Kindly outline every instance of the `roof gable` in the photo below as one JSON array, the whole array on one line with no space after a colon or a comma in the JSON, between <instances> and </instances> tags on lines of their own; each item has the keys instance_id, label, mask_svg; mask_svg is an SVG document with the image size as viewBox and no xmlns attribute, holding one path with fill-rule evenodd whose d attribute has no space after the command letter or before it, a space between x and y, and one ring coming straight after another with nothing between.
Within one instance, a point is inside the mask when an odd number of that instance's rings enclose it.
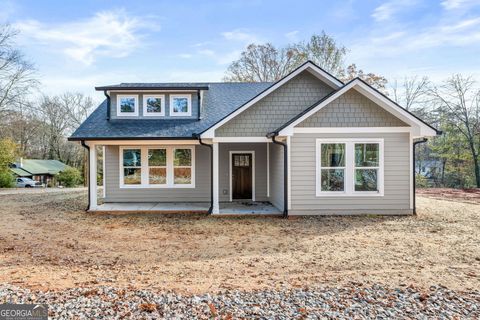
<instances>
[{"instance_id":1,"label":"roof gable","mask_svg":"<svg viewBox=\"0 0 480 320\"><path fill-rule=\"evenodd\" d=\"M270 134L287 135L293 135L293 128L306 119L314 114L351 89L355 89L355 90L375 103L393 115L411 126L414 136L434 136L440 133L437 130L400 106L359 78L355 78L340 89L327 96L277 129Z\"/></svg>"},{"instance_id":2,"label":"roof gable","mask_svg":"<svg viewBox=\"0 0 480 320\"><path fill-rule=\"evenodd\" d=\"M307 61L295 70L283 78L273 84L241 106L237 109L227 115L206 130L201 133L202 138L212 138L216 135L214 131L264 98L287 83L292 79L306 70L316 77L321 80L333 89L337 89L344 85L343 83L332 75L319 67L311 61Z\"/></svg>"},{"instance_id":3,"label":"roof gable","mask_svg":"<svg viewBox=\"0 0 480 320\"><path fill-rule=\"evenodd\" d=\"M303 121L298 124L297 127L403 127L409 125L354 89L352 88Z\"/></svg>"}]
</instances>

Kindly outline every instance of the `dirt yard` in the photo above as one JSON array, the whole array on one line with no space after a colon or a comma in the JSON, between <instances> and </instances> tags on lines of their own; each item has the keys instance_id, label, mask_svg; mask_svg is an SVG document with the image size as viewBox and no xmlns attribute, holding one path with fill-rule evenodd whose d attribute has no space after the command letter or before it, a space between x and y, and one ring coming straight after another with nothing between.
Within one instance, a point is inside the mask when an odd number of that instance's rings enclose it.
<instances>
[{"instance_id":1,"label":"dirt yard","mask_svg":"<svg viewBox=\"0 0 480 320\"><path fill-rule=\"evenodd\" d=\"M91 287L103 285L158 290L170 289L182 293L216 292L221 289L253 290L254 289L304 287L319 285L335 286L353 282L364 283L380 283L393 287L414 285L422 287L439 284L455 290L480 289L480 204L423 197L418 198L418 217L315 217L286 220L278 218L219 218L197 215L128 215L118 216L86 214L83 210L86 204L86 191L42 194L20 194L0 195L1 210L0 243L0 282L36 289L63 289L80 286Z\"/></svg>"}]
</instances>

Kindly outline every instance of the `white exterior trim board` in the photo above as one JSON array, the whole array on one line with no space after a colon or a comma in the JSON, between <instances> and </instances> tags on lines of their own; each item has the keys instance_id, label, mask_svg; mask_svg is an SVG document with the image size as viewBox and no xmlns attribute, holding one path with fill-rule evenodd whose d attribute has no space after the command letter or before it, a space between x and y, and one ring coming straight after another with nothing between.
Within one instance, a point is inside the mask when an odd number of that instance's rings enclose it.
<instances>
[{"instance_id":1,"label":"white exterior trim board","mask_svg":"<svg viewBox=\"0 0 480 320\"><path fill-rule=\"evenodd\" d=\"M413 128L409 127L293 127L293 133L392 133L411 132Z\"/></svg>"}]
</instances>

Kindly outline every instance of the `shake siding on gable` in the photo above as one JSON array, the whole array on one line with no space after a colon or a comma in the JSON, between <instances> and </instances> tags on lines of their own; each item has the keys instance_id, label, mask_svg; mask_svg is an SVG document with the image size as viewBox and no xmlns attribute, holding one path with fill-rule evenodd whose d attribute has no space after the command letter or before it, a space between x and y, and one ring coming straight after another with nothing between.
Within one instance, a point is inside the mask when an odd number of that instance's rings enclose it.
<instances>
[{"instance_id":1,"label":"shake siding on gable","mask_svg":"<svg viewBox=\"0 0 480 320\"><path fill-rule=\"evenodd\" d=\"M399 127L408 125L361 94L354 89L351 89L298 125L298 127Z\"/></svg>"},{"instance_id":2,"label":"shake siding on gable","mask_svg":"<svg viewBox=\"0 0 480 320\"><path fill-rule=\"evenodd\" d=\"M216 130L216 137L230 137L243 136L250 137L254 136L259 137L263 137L268 133L276 129L292 118L296 115L312 105L333 91L334 90L306 70L276 90Z\"/></svg>"},{"instance_id":3,"label":"shake siding on gable","mask_svg":"<svg viewBox=\"0 0 480 320\"><path fill-rule=\"evenodd\" d=\"M354 138L384 138L384 196L355 196L349 197L345 196L337 197L316 197L316 169L315 165L316 139L321 138L353 138L352 134L319 134L303 133L293 135L291 142L291 209L290 214L370 214L402 214L411 213L410 206L410 180L409 133L355 134Z\"/></svg>"}]
</instances>

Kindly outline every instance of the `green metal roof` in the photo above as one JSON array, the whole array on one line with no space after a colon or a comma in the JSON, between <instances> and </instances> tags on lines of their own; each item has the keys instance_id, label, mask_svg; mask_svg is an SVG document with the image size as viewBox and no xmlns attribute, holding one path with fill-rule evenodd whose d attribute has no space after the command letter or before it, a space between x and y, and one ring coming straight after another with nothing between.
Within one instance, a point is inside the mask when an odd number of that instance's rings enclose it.
<instances>
[{"instance_id":1,"label":"green metal roof","mask_svg":"<svg viewBox=\"0 0 480 320\"><path fill-rule=\"evenodd\" d=\"M69 167L63 163L57 160L50 160L28 159L23 159L21 169L30 173L34 175L47 174L54 175L64 170Z\"/></svg>"},{"instance_id":2,"label":"green metal roof","mask_svg":"<svg viewBox=\"0 0 480 320\"><path fill-rule=\"evenodd\" d=\"M22 177L31 176L32 174L20 168L10 168L11 171L16 175Z\"/></svg>"}]
</instances>

